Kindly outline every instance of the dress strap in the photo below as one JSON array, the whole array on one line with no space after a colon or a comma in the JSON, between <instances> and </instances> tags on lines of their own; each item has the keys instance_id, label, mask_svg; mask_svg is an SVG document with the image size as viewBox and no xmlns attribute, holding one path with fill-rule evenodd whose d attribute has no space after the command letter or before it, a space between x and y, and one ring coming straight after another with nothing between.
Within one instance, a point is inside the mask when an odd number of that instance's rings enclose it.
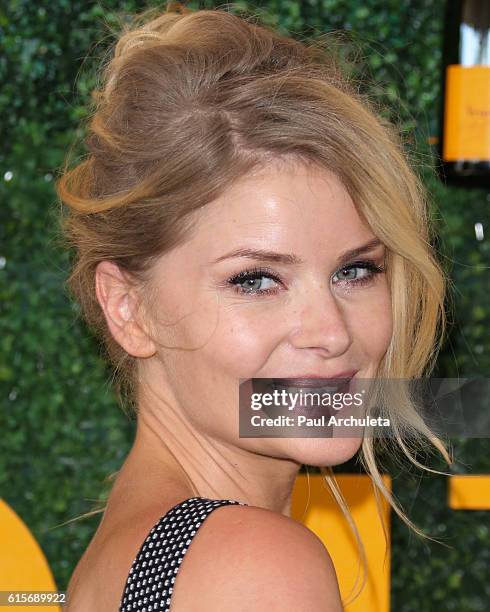
<instances>
[{"instance_id":1,"label":"dress strap","mask_svg":"<svg viewBox=\"0 0 490 612\"><path fill-rule=\"evenodd\" d=\"M153 526L134 559L124 589L119 612L169 612L173 587L179 567L197 531L209 514L219 507L226 505L249 505L235 500L217 500L201 497L192 497L174 506Z\"/></svg>"}]
</instances>

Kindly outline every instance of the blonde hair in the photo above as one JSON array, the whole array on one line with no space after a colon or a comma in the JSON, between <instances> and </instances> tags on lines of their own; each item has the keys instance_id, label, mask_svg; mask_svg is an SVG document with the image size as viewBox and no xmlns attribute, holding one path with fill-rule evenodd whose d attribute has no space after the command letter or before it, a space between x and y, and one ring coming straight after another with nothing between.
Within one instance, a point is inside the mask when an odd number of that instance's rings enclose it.
<instances>
[{"instance_id":1,"label":"blonde hair","mask_svg":"<svg viewBox=\"0 0 490 612\"><path fill-rule=\"evenodd\" d=\"M89 327L102 339L107 355L114 368L115 388L122 406L127 401L135 411L137 361L113 339L95 293L95 268L100 261L112 260L144 288L154 261L186 239L192 213L216 199L238 179L269 162L289 159L322 167L336 174L349 193L359 214L387 247L387 274L392 296L393 338L376 374L382 379L410 379L430 374L444 337L446 278L432 248L433 232L424 187L408 162L397 131L340 66L333 34L301 41L282 35L271 27L221 9L195 11L169 4L164 14L153 8L136 16L131 24L126 24L103 71L101 85L93 94L95 105L89 121L86 145L90 153L71 170L67 160L56 189L62 202L61 229L67 245L75 248L76 257L67 283ZM375 440L381 446L397 446L417 467L440 474L418 462L412 454L416 445L437 447L449 465L452 461L442 441L425 425L407 388L402 385L380 391L381 411L389 415L396 437ZM361 460L372 481L381 517L380 492L406 524L423 537L428 537L407 518L383 483L375 458L374 437L363 438ZM320 469L356 536L365 569L363 545L330 466ZM402 439L408 435L414 440L412 447Z\"/></svg>"}]
</instances>

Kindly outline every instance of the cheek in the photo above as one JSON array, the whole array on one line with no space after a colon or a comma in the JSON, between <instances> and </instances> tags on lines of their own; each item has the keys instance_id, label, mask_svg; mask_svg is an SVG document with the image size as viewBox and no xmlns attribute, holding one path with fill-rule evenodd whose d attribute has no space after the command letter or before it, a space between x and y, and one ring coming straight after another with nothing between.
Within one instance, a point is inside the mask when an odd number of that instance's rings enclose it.
<instances>
[{"instance_id":1,"label":"cheek","mask_svg":"<svg viewBox=\"0 0 490 612\"><path fill-rule=\"evenodd\" d=\"M238 312L240 308L221 312L221 324L217 330L215 337L210 344L210 354L219 367L226 370L228 374L235 378L246 378L253 377L262 367L280 341L279 330L271 322L263 311L247 309L244 304L243 312Z\"/></svg>"},{"instance_id":2,"label":"cheek","mask_svg":"<svg viewBox=\"0 0 490 612\"><path fill-rule=\"evenodd\" d=\"M375 359L381 359L388 347L390 343L393 331L393 323L390 293L387 285L383 285L380 290L373 294L370 300L362 310L357 309L351 319L355 337L359 345L363 347L365 353Z\"/></svg>"}]
</instances>

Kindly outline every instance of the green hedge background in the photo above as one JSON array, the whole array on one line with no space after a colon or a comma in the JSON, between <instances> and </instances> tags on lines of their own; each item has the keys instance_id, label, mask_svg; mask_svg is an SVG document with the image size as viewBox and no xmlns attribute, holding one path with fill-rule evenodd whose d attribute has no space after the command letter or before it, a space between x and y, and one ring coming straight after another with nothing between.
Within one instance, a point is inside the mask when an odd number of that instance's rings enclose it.
<instances>
[{"instance_id":1,"label":"green hedge background","mask_svg":"<svg viewBox=\"0 0 490 612\"><path fill-rule=\"evenodd\" d=\"M104 498L110 485L106 477L119 468L132 443L135 424L121 413L109 384L110 374L99 353L97 344L78 317L78 307L70 302L62 286L68 271L68 254L56 247L54 233L57 205L53 185L54 176L73 140L81 135L77 123L86 116L86 104L93 81L93 70L111 40L109 29L116 24L115 13L136 11L163 3L114 0L99 1L53 0L42 5L24 0L6 0L0 9L0 398L1 405L0 494L28 524L47 556L59 589L65 591L70 575L96 529L101 515L66 523L94 507L95 500ZM298 36L344 29L362 56L362 72L368 91L383 103L387 115L397 122L404 135L408 153L425 182L439 217L440 252L454 282L452 328L434 376L488 376L490 369L489 241L475 239L474 224L481 221L488 235L490 195L484 191L445 187L435 175L436 154L427 137L437 135L441 98L441 56L444 4L443 0L365 0L318 0L235 2L232 10L251 9L286 33ZM392 610L399 612L450 610L473 612L490 609L488 570L490 563L489 513L481 511L451 511L447 506L447 477L417 472L385 456L385 469L393 478L394 493L415 523L432 535L443 539L451 548L418 539L392 514ZM458 440L453 446L457 460L453 473L490 473L489 440ZM358 471L354 460L336 468L337 472ZM222 3L188 2L189 7L211 8ZM427 459L434 468L446 470L443 462L436 458Z\"/></svg>"}]
</instances>

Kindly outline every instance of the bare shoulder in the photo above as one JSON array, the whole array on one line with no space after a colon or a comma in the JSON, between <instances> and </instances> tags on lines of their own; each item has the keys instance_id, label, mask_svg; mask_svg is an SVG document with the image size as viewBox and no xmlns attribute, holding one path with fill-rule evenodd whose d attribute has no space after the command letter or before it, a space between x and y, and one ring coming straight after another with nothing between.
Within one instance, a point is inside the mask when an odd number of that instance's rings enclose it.
<instances>
[{"instance_id":1,"label":"bare shoulder","mask_svg":"<svg viewBox=\"0 0 490 612\"><path fill-rule=\"evenodd\" d=\"M300 610L304 612L343 612L336 574L329 554L321 540L304 525L283 515L259 507L234 505L220 507L210 514L197 533L183 561L175 582L172 599L172 612L189 612L195 609L196 596L199 600L201 612L229 609L236 611L269 612L289 610Z\"/></svg>"},{"instance_id":2,"label":"bare shoulder","mask_svg":"<svg viewBox=\"0 0 490 612\"><path fill-rule=\"evenodd\" d=\"M106 531L99 529L93 538L71 577L66 594L66 603L63 608L63 612L114 612L119 609L124 589L129 573L131 565L150 530L160 517L162 513L157 509L151 508L146 512L141 512L131 520L126 520L121 524Z\"/></svg>"}]
</instances>

